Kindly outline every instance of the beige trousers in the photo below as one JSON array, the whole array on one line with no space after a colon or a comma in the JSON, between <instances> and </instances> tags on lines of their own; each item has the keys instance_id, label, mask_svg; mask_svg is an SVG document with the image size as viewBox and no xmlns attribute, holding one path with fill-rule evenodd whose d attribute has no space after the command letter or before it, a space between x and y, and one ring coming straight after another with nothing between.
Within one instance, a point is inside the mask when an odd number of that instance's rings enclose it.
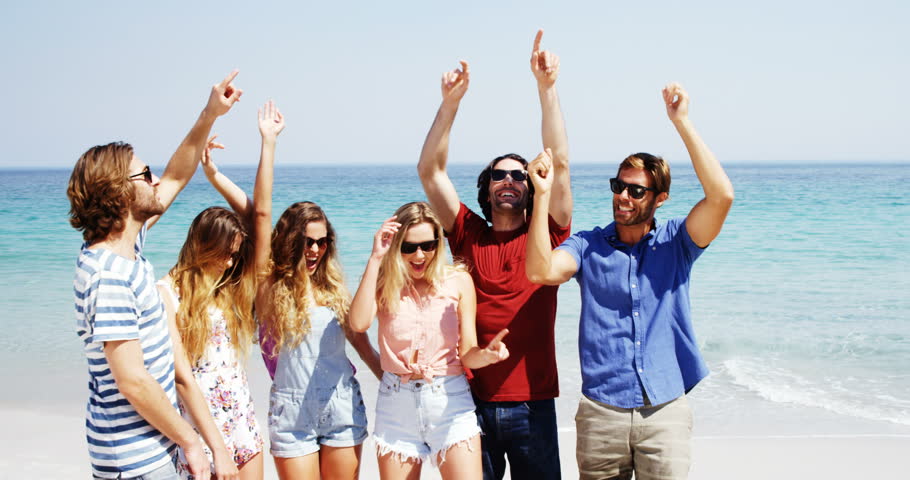
<instances>
[{"instance_id":1,"label":"beige trousers","mask_svg":"<svg viewBox=\"0 0 910 480\"><path fill-rule=\"evenodd\" d=\"M692 413L685 395L664 404L630 409L618 408L592 400L582 395L576 416L577 445L576 456L581 479L630 479L634 470L636 480L674 480L687 478L690 464L690 445L692 425Z\"/></svg>"}]
</instances>

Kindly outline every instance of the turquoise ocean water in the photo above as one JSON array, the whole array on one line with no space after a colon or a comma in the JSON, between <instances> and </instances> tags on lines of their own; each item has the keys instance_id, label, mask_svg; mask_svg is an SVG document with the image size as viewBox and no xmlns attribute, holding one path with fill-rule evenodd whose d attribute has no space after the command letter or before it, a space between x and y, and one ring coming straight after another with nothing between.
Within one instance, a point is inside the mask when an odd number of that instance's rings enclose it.
<instances>
[{"instance_id":1,"label":"turquoise ocean water","mask_svg":"<svg viewBox=\"0 0 910 480\"><path fill-rule=\"evenodd\" d=\"M697 337L712 373L691 394L696 413L696 436L766 435L847 435L880 434L910 435L910 192L910 165L815 165L801 166L777 165L735 165L725 167L736 188L736 201L722 233L695 266L691 291ZM70 170L1 170L0 175L0 373L0 405L81 415L84 407L86 373L79 340L74 333L71 281L81 238L68 224L65 188ZM276 173L274 219L294 200L314 200L323 206L335 226L349 285L353 290L368 256L374 230L403 202L425 199L413 166L279 166ZM173 263L192 217L206 206L225 203L199 173L149 236L146 252L161 277ZM557 325L557 346L562 394L558 402L560 427L571 428L580 384L576 346L579 293L573 280L560 289ZM575 196L574 232L611 221L611 197L606 180L616 172L612 165L573 165L572 184ZM675 165L671 200L657 212L660 217L684 215L703 194L689 165ZM463 201L476 210L474 183L479 166L454 165L449 170ZM250 192L255 166L221 169Z\"/></svg>"}]
</instances>

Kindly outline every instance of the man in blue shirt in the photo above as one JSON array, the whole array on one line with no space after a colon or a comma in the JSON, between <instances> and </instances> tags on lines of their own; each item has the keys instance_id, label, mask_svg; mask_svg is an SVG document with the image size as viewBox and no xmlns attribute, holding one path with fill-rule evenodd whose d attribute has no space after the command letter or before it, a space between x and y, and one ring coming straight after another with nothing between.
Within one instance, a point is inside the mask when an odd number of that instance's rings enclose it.
<instances>
[{"instance_id":1,"label":"man in blue shirt","mask_svg":"<svg viewBox=\"0 0 910 480\"><path fill-rule=\"evenodd\" d=\"M669 199L670 168L662 158L641 152L623 160L616 177L610 180L614 222L605 227L576 233L551 252L544 212L531 218L526 271L531 282L557 286L574 276L580 285L582 300L579 341L583 393L576 418L578 467L581 478L631 478L633 471L637 479L676 479L688 476L692 417L684 395L709 373L695 341L690 311L688 286L692 264L719 233L734 199L733 187L723 169L696 132L688 117L688 95L679 84L669 84L662 90L668 116L684 142L705 195L685 217L656 221L654 211ZM549 155L543 152L528 168L540 205L547 206L553 178Z\"/></svg>"}]
</instances>

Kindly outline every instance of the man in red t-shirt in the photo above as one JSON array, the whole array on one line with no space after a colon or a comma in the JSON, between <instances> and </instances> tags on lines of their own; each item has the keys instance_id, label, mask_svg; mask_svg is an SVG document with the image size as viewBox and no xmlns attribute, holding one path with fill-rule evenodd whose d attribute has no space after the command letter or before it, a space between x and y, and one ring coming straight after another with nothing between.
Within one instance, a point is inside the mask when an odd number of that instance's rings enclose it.
<instances>
[{"instance_id":1,"label":"man in red t-shirt","mask_svg":"<svg viewBox=\"0 0 910 480\"><path fill-rule=\"evenodd\" d=\"M477 289L477 340L480 345L488 344L501 329L508 328L510 332L505 340L511 356L505 361L474 371L471 383L477 406L478 421L484 433L482 439L484 479L502 479L508 457L512 478L560 478L557 429L554 398L559 395L554 336L557 288L531 284L524 273L528 226L533 204L533 188L527 177L527 161L517 154L497 156L478 177L478 199L484 217L476 214L461 202L446 171L449 136L459 104L468 88L469 70L467 62L461 60L461 68L444 74L442 80L442 102L422 149L418 170L428 200L445 228L453 256L467 264ZM539 31L535 39L531 59L531 70L536 78L541 106L543 147L550 150L555 174L549 210L550 241L554 248L569 236L572 206L568 162L568 143L555 85L560 61L552 52L539 50L543 31Z\"/></svg>"}]
</instances>

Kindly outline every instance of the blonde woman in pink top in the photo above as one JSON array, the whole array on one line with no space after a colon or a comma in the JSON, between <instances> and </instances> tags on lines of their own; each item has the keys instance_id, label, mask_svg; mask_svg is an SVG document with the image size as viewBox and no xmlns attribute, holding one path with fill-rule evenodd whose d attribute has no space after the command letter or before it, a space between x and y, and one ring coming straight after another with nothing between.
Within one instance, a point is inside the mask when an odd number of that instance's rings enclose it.
<instances>
[{"instance_id":1,"label":"blonde woman in pink top","mask_svg":"<svg viewBox=\"0 0 910 480\"><path fill-rule=\"evenodd\" d=\"M475 325L476 299L473 281L463 267L446 264L443 252L443 228L427 202L413 202L400 207L393 217L385 221L375 236L372 253L350 309L349 324L354 331L366 332L375 316L379 319L378 339L383 377L379 388L373 437L376 444L381 479L419 479L423 460L439 467L443 479L482 479L480 432L464 368L477 369L508 358L509 353L502 339L509 331L503 329L485 349L477 346Z\"/></svg>"}]
</instances>

